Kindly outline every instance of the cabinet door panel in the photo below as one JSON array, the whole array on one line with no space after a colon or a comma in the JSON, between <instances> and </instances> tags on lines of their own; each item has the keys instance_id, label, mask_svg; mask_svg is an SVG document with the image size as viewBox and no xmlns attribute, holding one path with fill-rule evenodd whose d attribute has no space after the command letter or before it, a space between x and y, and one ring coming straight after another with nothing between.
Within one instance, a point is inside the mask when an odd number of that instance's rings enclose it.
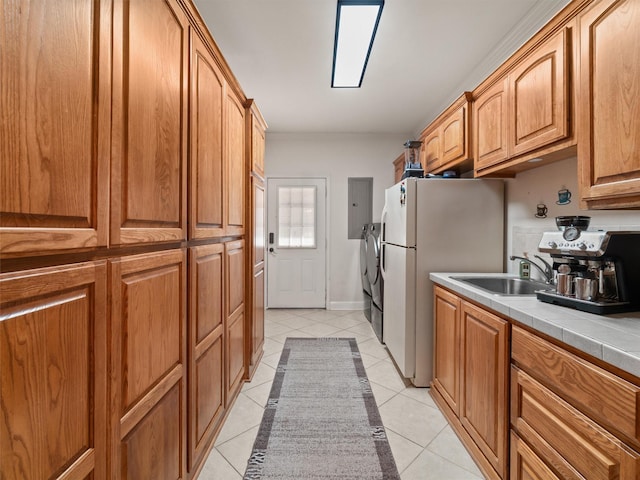
<instances>
[{"instance_id":1,"label":"cabinet door panel","mask_svg":"<svg viewBox=\"0 0 640 480\"><path fill-rule=\"evenodd\" d=\"M122 441L122 464L120 472L122 480L151 479L185 479L186 475L181 457L181 451L184 447L181 437L181 418L184 408L182 404L181 393L183 386L181 382L173 387L151 410L144 418Z\"/></svg>"},{"instance_id":2,"label":"cabinet door panel","mask_svg":"<svg viewBox=\"0 0 640 480\"><path fill-rule=\"evenodd\" d=\"M506 476L508 424L507 414L508 348L508 326L507 322L483 310L463 301L462 306L462 370L460 408L460 421L482 451L487 459L502 478Z\"/></svg>"},{"instance_id":3,"label":"cabinet door panel","mask_svg":"<svg viewBox=\"0 0 640 480\"><path fill-rule=\"evenodd\" d=\"M191 202L189 215L190 223L190 238L205 238L223 235L223 197L226 187L223 187L223 107L225 92L225 81L213 57L198 35L192 28L190 33L191 47L190 144Z\"/></svg>"},{"instance_id":4,"label":"cabinet door panel","mask_svg":"<svg viewBox=\"0 0 640 480\"><path fill-rule=\"evenodd\" d=\"M226 245L227 290L227 315L231 316L243 306L244 300L245 275L244 266L244 240L229 242Z\"/></svg>"},{"instance_id":5,"label":"cabinet door panel","mask_svg":"<svg viewBox=\"0 0 640 480\"><path fill-rule=\"evenodd\" d=\"M216 426L224 412L224 378L223 374L224 354L223 337L221 335L215 339L210 347L200 355L196 362L196 383L194 390L197 395L193 421L195 422L195 438L196 446L202 448L207 445L202 445L201 442L208 440L210 436L204 437L207 433L211 434L210 429Z\"/></svg>"},{"instance_id":6,"label":"cabinet door panel","mask_svg":"<svg viewBox=\"0 0 640 480\"><path fill-rule=\"evenodd\" d=\"M110 44L111 14L108 2L85 0L64 3L22 0L2 3L3 30L0 57L0 84L4 86L0 99L0 159L0 252L4 254L102 246L107 245L109 143L110 131Z\"/></svg>"},{"instance_id":7,"label":"cabinet door panel","mask_svg":"<svg viewBox=\"0 0 640 480\"><path fill-rule=\"evenodd\" d=\"M442 124L442 164L452 161L464 156L466 152L465 124L466 120L466 107L462 106Z\"/></svg>"},{"instance_id":8,"label":"cabinet door panel","mask_svg":"<svg viewBox=\"0 0 640 480\"><path fill-rule=\"evenodd\" d=\"M434 385L457 416L459 414L460 367L459 363L460 353L460 301L458 297L438 287L434 287L435 297L434 311L435 325Z\"/></svg>"},{"instance_id":9,"label":"cabinet door panel","mask_svg":"<svg viewBox=\"0 0 640 480\"><path fill-rule=\"evenodd\" d=\"M264 179L264 162L265 140L265 133L264 129L254 117L252 121L252 168L255 173Z\"/></svg>"},{"instance_id":10,"label":"cabinet door panel","mask_svg":"<svg viewBox=\"0 0 640 480\"><path fill-rule=\"evenodd\" d=\"M508 157L507 144L508 129L507 92L507 79L499 81L480 96L474 103L475 130L476 134L474 138L475 146L475 170L487 167L504 160Z\"/></svg>"},{"instance_id":11,"label":"cabinet door panel","mask_svg":"<svg viewBox=\"0 0 640 480\"><path fill-rule=\"evenodd\" d=\"M581 197L592 208L640 207L640 109L640 41L637 33L640 29L640 5L636 1L608 0L596 3L580 17L580 95L578 101L578 110L580 133L578 140L578 153L580 172Z\"/></svg>"},{"instance_id":12,"label":"cabinet door panel","mask_svg":"<svg viewBox=\"0 0 640 480\"><path fill-rule=\"evenodd\" d=\"M264 342L264 317L265 313L264 290L265 286L264 281L264 270L258 270L253 277L252 334L252 350L251 361L252 365L256 365L261 355Z\"/></svg>"},{"instance_id":13,"label":"cabinet door panel","mask_svg":"<svg viewBox=\"0 0 640 480\"><path fill-rule=\"evenodd\" d=\"M114 132L112 148L113 163L112 176L111 239L114 244L166 241L185 239L186 211L186 113L188 57L186 17L175 0L141 0L134 2L116 3L114 11L114 93L113 112Z\"/></svg>"},{"instance_id":14,"label":"cabinet door panel","mask_svg":"<svg viewBox=\"0 0 640 480\"><path fill-rule=\"evenodd\" d=\"M441 151L441 142L439 130L437 130L427 135L423 141L424 143L424 153L425 165L423 165L425 171L429 172L438 168L442 164Z\"/></svg>"},{"instance_id":15,"label":"cabinet door panel","mask_svg":"<svg viewBox=\"0 0 640 480\"><path fill-rule=\"evenodd\" d=\"M244 344L245 334L244 311L245 279L244 240L229 242L225 244L226 254L226 284L227 312L225 332L226 338L227 370L226 374L227 384L227 406L231 402L237 393L244 375L244 363L245 357Z\"/></svg>"},{"instance_id":16,"label":"cabinet door panel","mask_svg":"<svg viewBox=\"0 0 640 480\"><path fill-rule=\"evenodd\" d=\"M263 268L265 257L265 242L266 238L265 221L265 191L263 183L254 178L252 179L253 189L253 257L253 268Z\"/></svg>"},{"instance_id":17,"label":"cabinet door panel","mask_svg":"<svg viewBox=\"0 0 640 480\"><path fill-rule=\"evenodd\" d=\"M534 52L510 74L510 93L511 121L510 155L514 156L530 151L566 137L568 132L569 92L568 83L569 79L566 54L569 31L563 29Z\"/></svg>"},{"instance_id":18,"label":"cabinet door panel","mask_svg":"<svg viewBox=\"0 0 640 480\"><path fill-rule=\"evenodd\" d=\"M245 170L244 155L245 150L244 141L244 119L245 111L243 105L233 92L228 90L226 104L226 159L225 163L227 171L227 220L226 233L230 235L240 235L244 233L244 213Z\"/></svg>"},{"instance_id":19,"label":"cabinet door panel","mask_svg":"<svg viewBox=\"0 0 640 480\"><path fill-rule=\"evenodd\" d=\"M196 247L189 249L190 287L189 332L189 403L191 414L189 420L189 466L191 471L204 455L212 437L216 432L224 410L225 381L224 372L224 326L223 295L224 271L223 266L224 246L219 244Z\"/></svg>"},{"instance_id":20,"label":"cabinet door panel","mask_svg":"<svg viewBox=\"0 0 640 480\"><path fill-rule=\"evenodd\" d=\"M186 466L186 396L185 377L186 345L186 268L185 253L182 248L110 260L111 308L111 406L111 464L114 472L122 472L123 478L184 478ZM153 460L156 455L161 455L157 462Z\"/></svg>"},{"instance_id":21,"label":"cabinet door panel","mask_svg":"<svg viewBox=\"0 0 640 480\"><path fill-rule=\"evenodd\" d=\"M106 470L106 269L103 262L45 269L3 275L0 279L2 294L2 315L0 319L0 397L0 416L4 419L0 424L0 468L3 480L22 479L60 478L64 475L80 478L90 474L97 479L104 479Z\"/></svg>"},{"instance_id":22,"label":"cabinet door panel","mask_svg":"<svg viewBox=\"0 0 640 480\"><path fill-rule=\"evenodd\" d=\"M180 343L179 339L183 333L183 303L184 269L178 253L175 264L158 264L145 266L138 270L134 263L124 260L120 289L122 304L121 318L123 333L123 352L121 364L123 375L123 408L128 408L145 392L164 375L168 372L170 368L181 360Z\"/></svg>"}]
</instances>

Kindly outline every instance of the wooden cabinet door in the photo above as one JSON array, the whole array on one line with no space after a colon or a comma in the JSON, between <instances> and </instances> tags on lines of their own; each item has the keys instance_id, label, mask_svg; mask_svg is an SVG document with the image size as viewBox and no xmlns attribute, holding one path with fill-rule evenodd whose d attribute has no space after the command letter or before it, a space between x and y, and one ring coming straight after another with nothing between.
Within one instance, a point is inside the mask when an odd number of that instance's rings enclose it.
<instances>
[{"instance_id":1,"label":"wooden cabinet door","mask_svg":"<svg viewBox=\"0 0 640 480\"><path fill-rule=\"evenodd\" d=\"M506 478L508 430L508 395L509 337L508 323L500 318L467 302L462 301L461 367L460 421L464 427L501 478Z\"/></svg>"},{"instance_id":2,"label":"wooden cabinet door","mask_svg":"<svg viewBox=\"0 0 640 480\"><path fill-rule=\"evenodd\" d=\"M111 244L124 244L181 240L186 238L186 148L188 56L188 23L185 15L175 0L137 0L133 2L119 0L114 3L112 135L111 204Z\"/></svg>"},{"instance_id":3,"label":"wooden cabinet door","mask_svg":"<svg viewBox=\"0 0 640 480\"><path fill-rule=\"evenodd\" d=\"M226 313L225 352L227 356L226 385L227 396L226 405L230 404L238 393L244 374L244 330L245 326L244 321L245 269L245 262L244 239L225 243L225 279Z\"/></svg>"},{"instance_id":4,"label":"wooden cabinet door","mask_svg":"<svg viewBox=\"0 0 640 480\"><path fill-rule=\"evenodd\" d=\"M569 111L569 91L568 50L569 30L562 29L533 52L517 66L509 75L509 86L510 130L508 150L510 156L516 156L536 149L562 139L568 135Z\"/></svg>"},{"instance_id":5,"label":"wooden cabinet door","mask_svg":"<svg viewBox=\"0 0 640 480\"><path fill-rule=\"evenodd\" d=\"M224 234L224 216L223 212L224 194L227 188L223 179L223 110L225 95L225 80L211 53L195 31L190 28L190 59L191 63L190 74L190 176L189 238L194 239L217 237Z\"/></svg>"},{"instance_id":6,"label":"wooden cabinet door","mask_svg":"<svg viewBox=\"0 0 640 480\"><path fill-rule=\"evenodd\" d=\"M461 302L457 296L437 286L434 289L434 327L435 331L434 350L434 376L433 385L458 417L459 414L460 370L460 342Z\"/></svg>"},{"instance_id":7,"label":"wooden cabinet door","mask_svg":"<svg viewBox=\"0 0 640 480\"><path fill-rule=\"evenodd\" d=\"M231 89L227 89L225 104L225 139L226 145L225 149L226 189L226 210L225 233L229 235L240 235L244 234L245 179L245 147L244 142L245 110L241 101Z\"/></svg>"},{"instance_id":8,"label":"wooden cabinet door","mask_svg":"<svg viewBox=\"0 0 640 480\"><path fill-rule=\"evenodd\" d=\"M110 431L112 475L128 479L186 479L186 325L186 262L184 249L177 249L110 260L111 318L110 346L111 354L111 419Z\"/></svg>"},{"instance_id":9,"label":"wooden cabinet door","mask_svg":"<svg viewBox=\"0 0 640 480\"><path fill-rule=\"evenodd\" d=\"M188 337L189 365L189 397L188 402L190 410L189 421L189 450L188 461L190 472L202 460L212 439L220 425L220 421L225 410L224 399L225 386L224 379L224 250L223 244L216 244L189 248L189 332Z\"/></svg>"},{"instance_id":10,"label":"wooden cabinet door","mask_svg":"<svg viewBox=\"0 0 640 480\"><path fill-rule=\"evenodd\" d=\"M436 129L425 136L423 140L424 156L424 163L423 167L425 172L431 172L437 169L442 163L441 140L440 129Z\"/></svg>"},{"instance_id":11,"label":"wooden cabinet door","mask_svg":"<svg viewBox=\"0 0 640 480\"><path fill-rule=\"evenodd\" d=\"M0 83L3 89L0 101L0 250L2 254L40 253L53 250L106 246L108 237L108 194L111 91L110 87L111 23L110 2L90 0L67 2L52 2L18 0L2 3L2 47L0 51Z\"/></svg>"},{"instance_id":12,"label":"wooden cabinet door","mask_svg":"<svg viewBox=\"0 0 640 480\"><path fill-rule=\"evenodd\" d=\"M265 139L265 129L256 118L255 115L252 115L252 150L251 148L252 156L252 171L263 179L265 175L264 167Z\"/></svg>"},{"instance_id":13,"label":"wooden cabinet door","mask_svg":"<svg viewBox=\"0 0 640 480\"><path fill-rule=\"evenodd\" d=\"M445 119L440 127L441 131L441 140L442 144L441 153L442 159L441 164L443 165L461 158L466 157L467 153L467 145L468 141L466 133L467 131L466 124L467 118L467 106L463 105Z\"/></svg>"},{"instance_id":14,"label":"wooden cabinet door","mask_svg":"<svg viewBox=\"0 0 640 480\"><path fill-rule=\"evenodd\" d=\"M405 157L404 153L398 157L394 160L393 164L394 168L394 183L398 183L401 179L404 172L405 162ZM421 148L421 161L424 166L424 144Z\"/></svg>"},{"instance_id":15,"label":"wooden cabinet door","mask_svg":"<svg viewBox=\"0 0 640 480\"><path fill-rule=\"evenodd\" d=\"M81 478L106 479L107 457L107 369L106 266L103 261L19 272L0 276L1 303L0 334L0 445L0 475L3 480L27 480Z\"/></svg>"},{"instance_id":16,"label":"wooden cabinet door","mask_svg":"<svg viewBox=\"0 0 640 480\"><path fill-rule=\"evenodd\" d=\"M250 314L247 319L247 338L249 355L248 356L249 376L253 373L262 355L264 340L264 311L265 307L264 294L264 275L266 239L265 220L265 194L264 185L262 181L255 177L252 180L253 218L252 222L253 244L252 260L249 273L253 281L250 289L251 293L251 307Z\"/></svg>"},{"instance_id":17,"label":"wooden cabinet door","mask_svg":"<svg viewBox=\"0 0 640 480\"><path fill-rule=\"evenodd\" d=\"M579 121L578 153L580 191L583 207L594 208L640 208L640 84L637 79L640 75L640 42L637 35L640 30L640 4L633 0L603 0L592 5L579 17L580 41L580 71L578 104L577 108Z\"/></svg>"},{"instance_id":18,"label":"wooden cabinet door","mask_svg":"<svg viewBox=\"0 0 640 480\"><path fill-rule=\"evenodd\" d=\"M251 367L255 369L263 353L264 337L265 296L265 282L264 269L260 269L253 274L253 282L252 323L252 346Z\"/></svg>"},{"instance_id":19,"label":"wooden cabinet door","mask_svg":"<svg viewBox=\"0 0 640 480\"><path fill-rule=\"evenodd\" d=\"M478 97L474 103L474 140L475 170L490 166L500 162L508 158L507 144L508 130L508 109L507 105L508 97L508 84L506 78L497 82Z\"/></svg>"}]
</instances>

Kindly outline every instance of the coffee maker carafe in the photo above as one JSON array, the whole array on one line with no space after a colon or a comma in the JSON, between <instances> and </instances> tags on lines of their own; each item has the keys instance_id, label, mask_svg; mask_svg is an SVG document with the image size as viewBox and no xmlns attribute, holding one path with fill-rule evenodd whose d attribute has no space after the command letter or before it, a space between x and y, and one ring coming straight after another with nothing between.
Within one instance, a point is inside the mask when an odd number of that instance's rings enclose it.
<instances>
[{"instance_id":1,"label":"coffee maker carafe","mask_svg":"<svg viewBox=\"0 0 640 480\"><path fill-rule=\"evenodd\" d=\"M556 282L556 291L538 291L537 298L542 301L570 307L589 312L600 314L640 310L640 232L606 231L582 231L568 240L560 231L544 233L537 250L552 256Z\"/></svg>"}]
</instances>

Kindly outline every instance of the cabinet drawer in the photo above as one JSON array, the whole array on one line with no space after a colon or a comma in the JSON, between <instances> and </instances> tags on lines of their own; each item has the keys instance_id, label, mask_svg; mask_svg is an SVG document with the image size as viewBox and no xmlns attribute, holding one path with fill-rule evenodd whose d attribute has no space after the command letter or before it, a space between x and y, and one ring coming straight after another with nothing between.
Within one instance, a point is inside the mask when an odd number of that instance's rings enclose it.
<instances>
[{"instance_id":1,"label":"cabinet drawer","mask_svg":"<svg viewBox=\"0 0 640 480\"><path fill-rule=\"evenodd\" d=\"M545 459L553 471L561 478L578 479L587 478L595 480L621 479L637 479L640 472L640 455L625 445L618 439L521 370L512 366L511 379L512 392L511 419L512 426L521 438L527 442L540 458Z\"/></svg>"},{"instance_id":2,"label":"cabinet drawer","mask_svg":"<svg viewBox=\"0 0 640 480\"><path fill-rule=\"evenodd\" d=\"M523 480L527 479L536 480L559 480L559 478L536 454L529 446L511 430L511 451L510 478L514 480Z\"/></svg>"},{"instance_id":3,"label":"cabinet drawer","mask_svg":"<svg viewBox=\"0 0 640 480\"><path fill-rule=\"evenodd\" d=\"M568 352L553 344L514 326L512 332L512 359L523 369L571 404L605 427L628 438L635 446L640 445L640 428L638 414L640 410L640 388Z\"/></svg>"}]
</instances>

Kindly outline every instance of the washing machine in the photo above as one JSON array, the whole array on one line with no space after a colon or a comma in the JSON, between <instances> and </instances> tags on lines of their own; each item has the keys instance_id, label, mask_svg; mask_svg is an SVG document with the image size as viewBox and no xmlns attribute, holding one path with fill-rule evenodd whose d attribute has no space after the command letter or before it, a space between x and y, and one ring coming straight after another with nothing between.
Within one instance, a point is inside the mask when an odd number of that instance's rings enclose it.
<instances>
[{"instance_id":1,"label":"washing machine","mask_svg":"<svg viewBox=\"0 0 640 480\"><path fill-rule=\"evenodd\" d=\"M381 238L380 240L381 227L380 223L369 224L368 233L366 237L366 252L367 264L366 271L371 291L371 322L374 332L382 344L383 316L383 306L384 284L380 268Z\"/></svg>"},{"instance_id":2,"label":"washing machine","mask_svg":"<svg viewBox=\"0 0 640 480\"><path fill-rule=\"evenodd\" d=\"M367 241L369 234L369 224L365 224L362 228L360 246L360 269L362 286L364 305L364 313L368 321L371 322L371 308L372 304L371 291L371 287L367 273Z\"/></svg>"}]
</instances>

